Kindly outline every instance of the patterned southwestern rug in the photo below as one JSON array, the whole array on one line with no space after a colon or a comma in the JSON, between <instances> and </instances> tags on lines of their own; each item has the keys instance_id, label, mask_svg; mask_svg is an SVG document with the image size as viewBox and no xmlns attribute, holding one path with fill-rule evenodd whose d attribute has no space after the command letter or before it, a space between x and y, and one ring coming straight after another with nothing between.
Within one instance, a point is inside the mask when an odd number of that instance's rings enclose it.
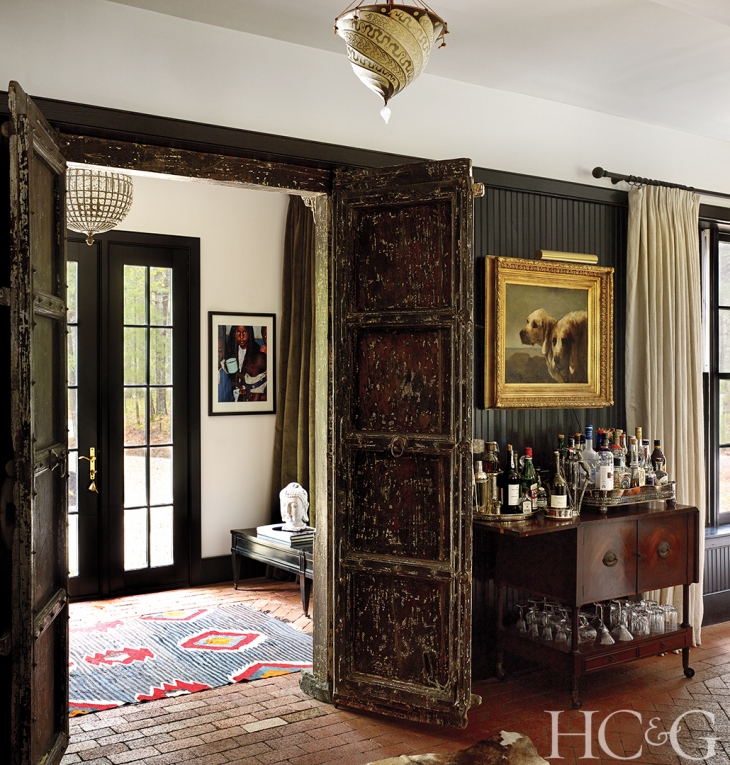
<instances>
[{"instance_id":1,"label":"patterned southwestern rug","mask_svg":"<svg viewBox=\"0 0 730 765\"><path fill-rule=\"evenodd\" d=\"M253 680L312 668L312 638L281 621L241 604L226 604L215 607L161 612L70 629L70 664L69 715L74 716L134 703L196 692L231 683Z\"/></svg>"}]
</instances>

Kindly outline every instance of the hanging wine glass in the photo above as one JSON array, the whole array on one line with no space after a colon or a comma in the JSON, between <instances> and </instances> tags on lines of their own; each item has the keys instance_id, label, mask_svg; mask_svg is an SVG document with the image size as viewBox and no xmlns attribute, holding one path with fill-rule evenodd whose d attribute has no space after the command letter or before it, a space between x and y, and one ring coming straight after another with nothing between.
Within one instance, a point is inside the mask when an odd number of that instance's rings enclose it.
<instances>
[{"instance_id":1,"label":"hanging wine glass","mask_svg":"<svg viewBox=\"0 0 730 765\"><path fill-rule=\"evenodd\" d=\"M526 606L523 604L516 604L519 611L519 616L516 625L516 630L518 634L523 634L527 633L527 626L526 622L524 618L524 610Z\"/></svg>"},{"instance_id":2,"label":"hanging wine glass","mask_svg":"<svg viewBox=\"0 0 730 765\"><path fill-rule=\"evenodd\" d=\"M601 645L612 645L616 642L611 635L603 619L603 614L604 604L596 604L596 610L600 609L599 643Z\"/></svg>"},{"instance_id":3,"label":"hanging wine glass","mask_svg":"<svg viewBox=\"0 0 730 765\"><path fill-rule=\"evenodd\" d=\"M621 601L613 601L618 605L617 621L610 633L614 640L620 642L627 642L633 640L633 636L629 631L627 627L627 606L622 605Z\"/></svg>"},{"instance_id":4,"label":"hanging wine glass","mask_svg":"<svg viewBox=\"0 0 730 765\"><path fill-rule=\"evenodd\" d=\"M592 643L596 640L597 634L596 629L590 625L590 615L582 611L579 616L580 623L579 632L579 643L583 644Z\"/></svg>"}]
</instances>

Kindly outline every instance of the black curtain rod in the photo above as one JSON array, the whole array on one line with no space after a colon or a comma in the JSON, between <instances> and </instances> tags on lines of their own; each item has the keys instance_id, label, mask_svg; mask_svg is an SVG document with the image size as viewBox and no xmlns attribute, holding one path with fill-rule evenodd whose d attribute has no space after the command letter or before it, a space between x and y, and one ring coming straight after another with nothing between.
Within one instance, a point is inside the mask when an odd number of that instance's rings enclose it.
<instances>
[{"instance_id":1,"label":"black curtain rod","mask_svg":"<svg viewBox=\"0 0 730 765\"><path fill-rule=\"evenodd\" d=\"M702 195L726 198L730 199L730 193L725 193L695 188L682 185L635 176L630 176L607 171L600 167L593 168L592 175L596 178L601 178L605 177L610 178L612 183L616 184L620 181L625 181L631 184L661 186L686 190Z\"/></svg>"}]
</instances>

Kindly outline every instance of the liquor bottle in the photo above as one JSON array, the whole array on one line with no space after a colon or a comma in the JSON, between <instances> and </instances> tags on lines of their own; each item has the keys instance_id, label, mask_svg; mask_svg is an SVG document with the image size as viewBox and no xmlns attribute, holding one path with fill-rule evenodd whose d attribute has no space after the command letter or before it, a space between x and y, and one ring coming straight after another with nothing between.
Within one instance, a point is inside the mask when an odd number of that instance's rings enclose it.
<instances>
[{"instance_id":1,"label":"liquor bottle","mask_svg":"<svg viewBox=\"0 0 730 765\"><path fill-rule=\"evenodd\" d=\"M668 483L668 475L666 471L666 459L661 447L660 440L654 440L654 449L651 455L651 460L656 476L656 485L659 486Z\"/></svg>"},{"instance_id":2,"label":"liquor bottle","mask_svg":"<svg viewBox=\"0 0 730 765\"><path fill-rule=\"evenodd\" d=\"M643 463L645 474L645 485L650 486L654 486L656 482L656 474L652 465L650 457L649 443L650 443L648 439L642 439L642 445Z\"/></svg>"},{"instance_id":3,"label":"liquor bottle","mask_svg":"<svg viewBox=\"0 0 730 765\"><path fill-rule=\"evenodd\" d=\"M661 444L659 439L654 439L654 448L650 457L652 466L656 472L665 468L666 462L665 456L661 448Z\"/></svg>"},{"instance_id":4,"label":"liquor bottle","mask_svg":"<svg viewBox=\"0 0 730 765\"><path fill-rule=\"evenodd\" d=\"M487 510L488 494L487 474L483 469L483 462L479 460L475 462L474 480L475 486L474 509L476 513L485 514Z\"/></svg>"},{"instance_id":5,"label":"liquor bottle","mask_svg":"<svg viewBox=\"0 0 730 765\"><path fill-rule=\"evenodd\" d=\"M517 468L516 458L511 444L507 445L507 465L504 476L503 504L502 509L502 514L515 514L520 512L519 504L520 492L520 477Z\"/></svg>"},{"instance_id":6,"label":"liquor bottle","mask_svg":"<svg viewBox=\"0 0 730 765\"><path fill-rule=\"evenodd\" d=\"M502 471L501 472L498 456L498 444L495 442L486 442L486 450L483 455L482 466L487 478L487 505L486 512L489 514L501 514L501 488L499 482Z\"/></svg>"},{"instance_id":7,"label":"liquor bottle","mask_svg":"<svg viewBox=\"0 0 730 765\"><path fill-rule=\"evenodd\" d=\"M525 452L522 470L521 479L522 487L527 490L529 496L531 501L533 511L537 510L537 476L533 462L532 455L532 447L525 447Z\"/></svg>"},{"instance_id":8,"label":"liquor bottle","mask_svg":"<svg viewBox=\"0 0 730 765\"><path fill-rule=\"evenodd\" d=\"M555 469L550 494L550 509L557 514L564 514L569 506L568 501L568 485L562 474L559 451L554 452Z\"/></svg>"},{"instance_id":9,"label":"liquor bottle","mask_svg":"<svg viewBox=\"0 0 730 765\"><path fill-rule=\"evenodd\" d=\"M586 440L585 447L583 451L583 457L590 469L589 484L588 488L591 488L595 486L596 476L596 471L598 463L598 456L593 447L593 429L592 425L586 425L586 429L585 436Z\"/></svg>"},{"instance_id":10,"label":"liquor bottle","mask_svg":"<svg viewBox=\"0 0 730 765\"><path fill-rule=\"evenodd\" d=\"M644 486L645 476L644 469L640 462L639 449L637 443L637 439L631 436L629 449L630 453L630 485L632 488Z\"/></svg>"},{"instance_id":11,"label":"liquor bottle","mask_svg":"<svg viewBox=\"0 0 730 765\"><path fill-rule=\"evenodd\" d=\"M567 453L563 462L563 473L571 491L578 487L582 486L582 478L584 474L578 462L578 456L575 449L575 438L571 435L568 439Z\"/></svg>"},{"instance_id":12,"label":"liquor bottle","mask_svg":"<svg viewBox=\"0 0 730 765\"><path fill-rule=\"evenodd\" d=\"M557 449L559 453L561 466L564 472L564 463L566 452L566 445L565 438L564 434L558 434L558 438Z\"/></svg>"},{"instance_id":13,"label":"liquor bottle","mask_svg":"<svg viewBox=\"0 0 730 765\"><path fill-rule=\"evenodd\" d=\"M607 491L614 488L614 480L613 476L614 462L612 453L608 446L608 437L605 431L599 429L598 434L599 441L598 464L596 474L596 488L601 491Z\"/></svg>"},{"instance_id":14,"label":"liquor bottle","mask_svg":"<svg viewBox=\"0 0 730 765\"><path fill-rule=\"evenodd\" d=\"M536 470L537 476L537 510L545 510L548 506L548 493L542 481L541 471L538 469Z\"/></svg>"},{"instance_id":15,"label":"liquor bottle","mask_svg":"<svg viewBox=\"0 0 730 765\"><path fill-rule=\"evenodd\" d=\"M519 502L519 514L531 514L534 510L532 500L529 489L526 484L522 483L521 488Z\"/></svg>"},{"instance_id":16,"label":"liquor bottle","mask_svg":"<svg viewBox=\"0 0 730 765\"><path fill-rule=\"evenodd\" d=\"M626 468L628 464L627 434L621 431L619 439L619 442L621 449L622 456L624 468Z\"/></svg>"},{"instance_id":17,"label":"liquor bottle","mask_svg":"<svg viewBox=\"0 0 730 765\"><path fill-rule=\"evenodd\" d=\"M614 489L630 488L630 472L626 469L624 460L625 458L624 451L619 443L614 442L611 448L612 455L614 460Z\"/></svg>"}]
</instances>

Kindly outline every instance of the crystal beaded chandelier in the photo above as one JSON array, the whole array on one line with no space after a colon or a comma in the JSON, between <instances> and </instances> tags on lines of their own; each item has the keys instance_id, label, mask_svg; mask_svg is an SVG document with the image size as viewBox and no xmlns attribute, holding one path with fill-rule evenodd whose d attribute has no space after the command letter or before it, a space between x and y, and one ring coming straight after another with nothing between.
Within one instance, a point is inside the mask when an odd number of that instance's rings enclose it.
<instances>
[{"instance_id":1,"label":"crystal beaded chandelier","mask_svg":"<svg viewBox=\"0 0 730 765\"><path fill-rule=\"evenodd\" d=\"M383 98L384 104L380 114L387 124L390 115L389 100L417 78L426 66L434 42L441 42L440 48L445 45L444 37L448 32L446 22L436 14L421 0L414 0L415 5L396 4L391 0L384 4L364 5L365 0L352 4L335 19L335 32L346 41L348 56L355 73L365 85Z\"/></svg>"},{"instance_id":2,"label":"crystal beaded chandelier","mask_svg":"<svg viewBox=\"0 0 730 765\"><path fill-rule=\"evenodd\" d=\"M118 225L126 216L131 208L133 195L133 185L131 176L116 172L84 168L68 168L66 175L66 203L67 225L70 229L87 235L87 245L93 245L93 235L107 231Z\"/></svg>"}]
</instances>

